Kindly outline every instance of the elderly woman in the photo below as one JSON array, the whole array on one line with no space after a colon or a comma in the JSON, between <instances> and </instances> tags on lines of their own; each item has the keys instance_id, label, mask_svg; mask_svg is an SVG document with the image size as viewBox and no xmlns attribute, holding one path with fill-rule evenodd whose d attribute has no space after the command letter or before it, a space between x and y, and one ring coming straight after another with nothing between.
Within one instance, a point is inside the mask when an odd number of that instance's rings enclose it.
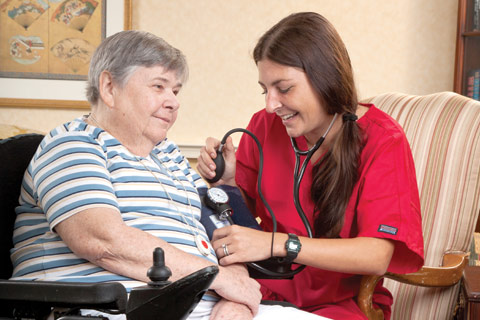
<instances>
[{"instance_id":1,"label":"elderly woman","mask_svg":"<svg viewBox=\"0 0 480 320\"><path fill-rule=\"evenodd\" d=\"M166 138L167 132L175 122L179 107L177 96L187 77L187 64L183 54L160 38L149 33L138 31L124 31L107 38L98 48L92 58L88 77L87 96L92 108L91 114L61 125L46 135L30 164L24 178L15 227L12 260L14 264L13 279L92 282L118 281L128 289L147 283L146 272L151 265L153 248L160 247L165 251L166 265L171 269L173 281L209 265L218 263L215 253L200 222L201 203L197 189L206 185L181 154L177 146ZM258 283L249 277L243 265L220 267L219 273L207 294L192 313L191 318L206 319L210 318L250 319L257 313L261 296Z\"/></svg>"}]
</instances>

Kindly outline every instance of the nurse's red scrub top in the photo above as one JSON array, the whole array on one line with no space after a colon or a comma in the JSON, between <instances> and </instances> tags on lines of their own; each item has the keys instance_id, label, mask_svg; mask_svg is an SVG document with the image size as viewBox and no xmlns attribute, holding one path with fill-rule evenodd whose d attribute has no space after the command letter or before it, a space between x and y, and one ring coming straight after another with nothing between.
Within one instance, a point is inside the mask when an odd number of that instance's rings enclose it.
<instances>
[{"instance_id":1,"label":"nurse's red scrub top","mask_svg":"<svg viewBox=\"0 0 480 320\"><path fill-rule=\"evenodd\" d=\"M388 271L396 273L416 272L423 264L423 242L419 198L414 165L409 144L402 129L396 121L373 105L366 105L369 109L357 122L362 130L364 143L360 160L359 179L355 186L345 213L344 224L340 234L340 238L367 237L384 238L394 240L395 250ZM293 176L295 157L291 143L280 117L262 110L253 116L247 128L254 133L261 143L264 155L264 165L262 181L262 191L277 219L277 231L307 236L306 230L295 208L293 200ZM332 304L349 305L358 294L361 276L329 271L307 266L303 271L296 275L293 280L260 280L265 299L290 301L302 309L312 312ZM257 193L257 181L259 153L256 145L252 138L243 134L237 153L236 182L250 197L256 200L256 214L261 218L263 230L272 231L271 219ZM309 221L313 225L314 205L310 197L310 190L312 182L312 165L308 164L300 188L300 201ZM381 306L388 315L392 302L391 295L379 282L373 302ZM301 150L308 149L305 138L300 136L296 141Z\"/></svg>"}]
</instances>

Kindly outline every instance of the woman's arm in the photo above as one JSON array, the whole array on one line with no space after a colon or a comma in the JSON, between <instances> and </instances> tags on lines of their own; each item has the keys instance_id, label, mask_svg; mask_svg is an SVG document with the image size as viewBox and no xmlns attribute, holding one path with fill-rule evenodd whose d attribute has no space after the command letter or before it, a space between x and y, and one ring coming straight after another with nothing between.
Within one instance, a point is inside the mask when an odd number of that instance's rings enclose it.
<instances>
[{"instance_id":1,"label":"woman's arm","mask_svg":"<svg viewBox=\"0 0 480 320\"><path fill-rule=\"evenodd\" d=\"M54 229L62 239L75 254L111 272L147 282L146 272L152 264L153 250L157 247L164 249L166 265L171 269L173 282L195 270L212 264L204 259L197 259L191 255L175 248L166 242L136 228L126 226L117 210L106 208L93 208L82 211L59 223ZM172 263L181 259L188 259L193 261L190 265Z\"/></svg>"},{"instance_id":2,"label":"woman's arm","mask_svg":"<svg viewBox=\"0 0 480 320\"><path fill-rule=\"evenodd\" d=\"M61 222L55 227L56 231L71 250L77 255L111 272L147 282L147 270L151 267L154 248L161 247L165 253L165 262L172 272L170 280L174 281L202 268L213 264L205 259L191 255L148 233L136 228L127 226L123 221L117 210L106 208L91 208L78 213ZM220 272L212 284L211 289L227 299L247 305L255 314L261 298L259 290L259 284L254 280L249 278L247 273L242 266L233 265L226 268L220 266Z\"/></svg>"},{"instance_id":3,"label":"woman's arm","mask_svg":"<svg viewBox=\"0 0 480 320\"><path fill-rule=\"evenodd\" d=\"M212 320L220 320L224 319L233 320L250 320L254 318L250 310L244 305L239 304L229 301L225 299L221 299L214 307L211 315L209 319Z\"/></svg>"},{"instance_id":4,"label":"woman's arm","mask_svg":"<svg viewBox=\"0 0 480 320\"><path fill-rule=\"evenodd\" d=\"M303 247L295 260L296 263L303 264L327 270L345 273L377 275L383 275L387 270L394 251L394 244L392 240L367 237L360 237L344 239L314 239L306 237L299 237ZM284 244L287 239L287 235L283 234L278 237L278 243L275 241L277 249L282 256L286 256L286 251Z\"/></svg>"},{"instance_id":5,"label":"woman's arm","mask_svg":"<svg viewBox=\"0 0 480 320\"><path fill-rule=\"evenodd\" d=\"M385 273L387 269L394 251L394 242L390 240L375 238L360 237L348 239L323 239L303 237L299 237L302 245L301 251L294 262L332 271L357 274L371 274L380 275ZM230 226L215 230L212 243L221 265L228 265L233 263L258 261L270 258L272 233L265 232L238 226ZM284 233L275 233L274 242L274 256L281 257L286 257L285 243L289 235ZM227 244L229 256L225 256L222 244Z\"/></svg>"}]
</instances>

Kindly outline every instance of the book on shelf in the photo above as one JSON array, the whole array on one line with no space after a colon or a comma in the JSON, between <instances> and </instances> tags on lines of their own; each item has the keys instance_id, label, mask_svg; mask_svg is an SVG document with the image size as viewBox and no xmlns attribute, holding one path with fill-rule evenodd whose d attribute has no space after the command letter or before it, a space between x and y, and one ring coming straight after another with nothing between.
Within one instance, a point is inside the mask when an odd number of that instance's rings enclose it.
<instances>
[{"instance_id":1,"label":"book on shelf","mask_svg":"<svg viewBox=\"0 0 480 320\"><path fill-rule=\"evenodd\" d=\"M476 266L480 266L480 261L479 257L480 251L480 233L474 233L470 249L469 264L470 265Z\"/></svg>"},{"instance_id":2,"label":"book on shelf","mask_svg":"<svg viewBox=\"0 0 480 320\"><path fill-rule=\"evenodd\" d=\"M466 96L476 100L480 101L480 69L474 69L470 71L469 71L467 76L466 95Z\"/></svg>"},{"instance_id":3,"label":"book on shelf","mask_svg":"<svg viewBox=\"0 0 480 320\"><path fill-rule=\"evenodd\" d=\"M474 0L473 9L473 30L478 31L480 30L480 0Z\"/></svg>"}]
</instances>

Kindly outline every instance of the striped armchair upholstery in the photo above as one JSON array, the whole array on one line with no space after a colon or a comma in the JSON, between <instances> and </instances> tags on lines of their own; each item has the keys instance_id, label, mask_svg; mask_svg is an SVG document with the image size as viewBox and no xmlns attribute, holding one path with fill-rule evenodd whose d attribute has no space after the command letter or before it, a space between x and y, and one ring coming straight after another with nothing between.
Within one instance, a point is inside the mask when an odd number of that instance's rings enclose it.
<instances>
[{"instance_id":1,"label":"striped armchair upholstery","mask_svg":"<svg viewBox=\"0 0 480 320\"><path fill-rule=\"evenodd\" d=\"M416 96L397 93L385 93L361 102L373 104L396 119L403 128L410 143L415 164L421 202L425 255L425 266L440 267L445 252L468 252L480 208L480 103L452 92L443 92L423 96ZM392 319L398 320L409 319L451 319L459 291L459 283L445 288L412 286L386 278L384 283L394 296Z\"/></svg>"}]
</instances>

